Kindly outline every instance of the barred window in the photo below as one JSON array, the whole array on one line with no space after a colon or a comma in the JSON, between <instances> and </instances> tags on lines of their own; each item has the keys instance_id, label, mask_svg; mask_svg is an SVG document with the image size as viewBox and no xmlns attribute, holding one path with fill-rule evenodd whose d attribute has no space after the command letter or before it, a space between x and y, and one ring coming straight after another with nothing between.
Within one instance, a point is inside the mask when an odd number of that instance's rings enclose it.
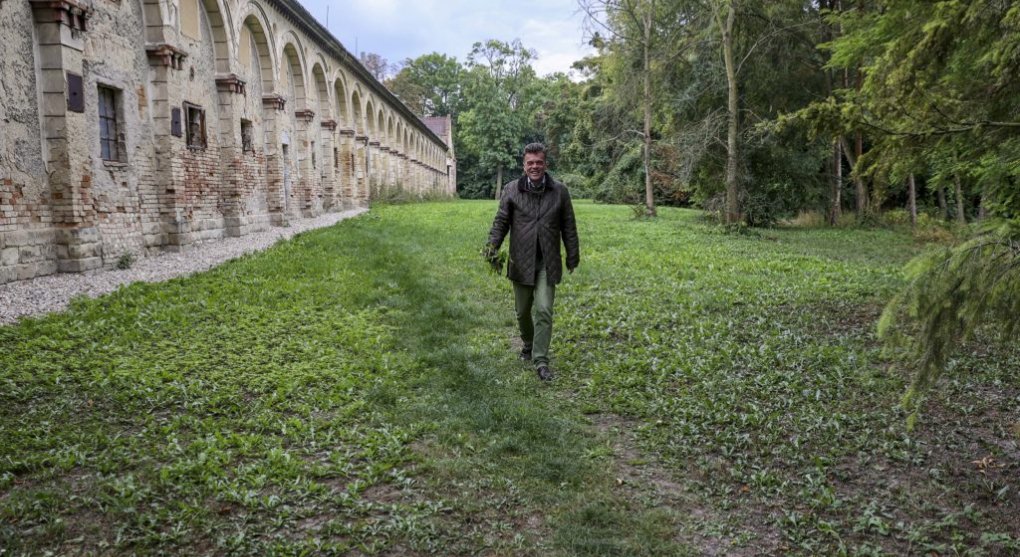
<instances>
[{"instance_id":1,"label":"barred window","mask_svg":"<svg viewBox=\"0 0 1020 557\"><path fill-rule=\"evenodd\" d=\"M107 161L126 162L126 151L123 140L123 135L120 131L121 123L118 118L120 99L120 91L110 87L99 85L98 91L99 125L100 131L101 153L102 159Z\"/></svg>"}]
</instances>

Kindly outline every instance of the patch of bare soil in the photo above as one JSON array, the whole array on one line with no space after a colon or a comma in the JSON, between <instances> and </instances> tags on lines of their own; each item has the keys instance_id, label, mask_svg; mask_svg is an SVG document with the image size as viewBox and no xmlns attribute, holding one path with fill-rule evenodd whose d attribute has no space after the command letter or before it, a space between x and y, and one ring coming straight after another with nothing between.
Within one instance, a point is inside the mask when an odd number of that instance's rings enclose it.
<instances>
[{"instance_id":1,"label":"patch of bare soil","mask_svg":"<svg viewBox=\"0 0 1020 557\"><path fill-rule=\"evenodd\" d=\"M936 542L949 543L962 535L971 543L977 542L986 533L1004 533L1016 538L1020 537L1020 433L1020 407L1010 407L1009 401L1020 400L1020 389L999 385L982 393L970 393L986 403L969 414L963 414L941 396L929 401L915 431L910 434L918 448L912 459L894 459L885 454L859 455L833 469L832 485L841 498L882 502L881 512L886 522L924 531ZM881 537L882 549L896 555L916 551L908 542L889 537ZM865 533L847 533L847 542L875 542L876 538ZM986 549L988 555L1006 555L1009 550L992 545Z\"/></svg>"},{"instance_id":2,"label":"patch of bare soil","mask_svg":"<svg viewBox=\"0 0 1020 557\"><path fill-rule=\"evenodd\" d=\"M669 469L654 455L640 450L636 436L637 422L612 414L597 414L589 417L599 435L607 441L613 452L612 466L617 488L631 501L650 510L663 510L677 522L678 542L697 549L705 556L729 556L738 557L781 553L779 535L765 509L743 509L740 515L713 507L686 488L684 474L698 474L696 470L682 471ZM741 536L750 538L746 543L719 527L724 524L733 525Z\"/></svg>"}]
</instances>

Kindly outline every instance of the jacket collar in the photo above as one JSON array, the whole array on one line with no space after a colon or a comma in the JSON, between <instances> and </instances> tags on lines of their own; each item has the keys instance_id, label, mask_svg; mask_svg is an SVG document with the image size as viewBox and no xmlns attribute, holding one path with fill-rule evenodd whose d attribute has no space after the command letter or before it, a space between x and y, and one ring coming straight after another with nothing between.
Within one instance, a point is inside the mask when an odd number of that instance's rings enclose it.
<instances>
[{"instance_id":1,"label":"jacket collar","mask_svg":"<svg viewBox=\"0 0 1020 557\"><path fill-rule=\"evenodd\" d=\"M517 183L518 191L523 192L529 191L528 187L529 177L525 174L519 178ZM544 186L544 190L550 190L555 181L551 175L547 172L543 175Z\"/></svg>"}]
</instances>

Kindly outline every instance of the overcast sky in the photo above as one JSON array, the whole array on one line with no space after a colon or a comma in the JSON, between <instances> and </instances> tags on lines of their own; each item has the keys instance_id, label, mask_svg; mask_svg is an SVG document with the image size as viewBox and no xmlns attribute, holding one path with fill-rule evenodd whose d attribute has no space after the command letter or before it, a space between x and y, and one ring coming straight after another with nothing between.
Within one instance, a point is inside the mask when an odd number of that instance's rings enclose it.
<instances>
[{"instance_id":1,"label":"overcast sky","mask_svg":"<svg viewBox=\"0 0 1020 557\"><path fill-rule=\"evenodd\" d=\"M350 52L375 52L393 64L436 51L454 57L460 62L465 62L474 42L496 39L508 42L519 38L525 47L537 51L538 59L532 63L539 76L559 71L569 73L571 63L591 53L592 49L585 44L582 29L583 17L577 8L576 0L300 0L307 10L331 31ZM326 19L327 4L329 8L328 25Z\"/></svg>"}]
</instances>

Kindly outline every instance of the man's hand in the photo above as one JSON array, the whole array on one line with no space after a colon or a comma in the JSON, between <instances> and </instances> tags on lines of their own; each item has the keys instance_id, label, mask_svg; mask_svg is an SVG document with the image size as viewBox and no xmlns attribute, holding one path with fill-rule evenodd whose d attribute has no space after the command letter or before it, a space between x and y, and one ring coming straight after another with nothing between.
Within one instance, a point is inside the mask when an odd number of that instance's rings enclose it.
<instances>
[{"instance_id":1,"label":"man's hand","mask_svg":"<svg viewBox=\"0 0 1020 557\"><path fill-rule=\"evenodd\" d=\"M492 270L496 274L501 274L504 262L505 255L500 253L498 248L492 244L486 244L481 253L483 257L489 264Z\"/></svg>"}]
</instances>

